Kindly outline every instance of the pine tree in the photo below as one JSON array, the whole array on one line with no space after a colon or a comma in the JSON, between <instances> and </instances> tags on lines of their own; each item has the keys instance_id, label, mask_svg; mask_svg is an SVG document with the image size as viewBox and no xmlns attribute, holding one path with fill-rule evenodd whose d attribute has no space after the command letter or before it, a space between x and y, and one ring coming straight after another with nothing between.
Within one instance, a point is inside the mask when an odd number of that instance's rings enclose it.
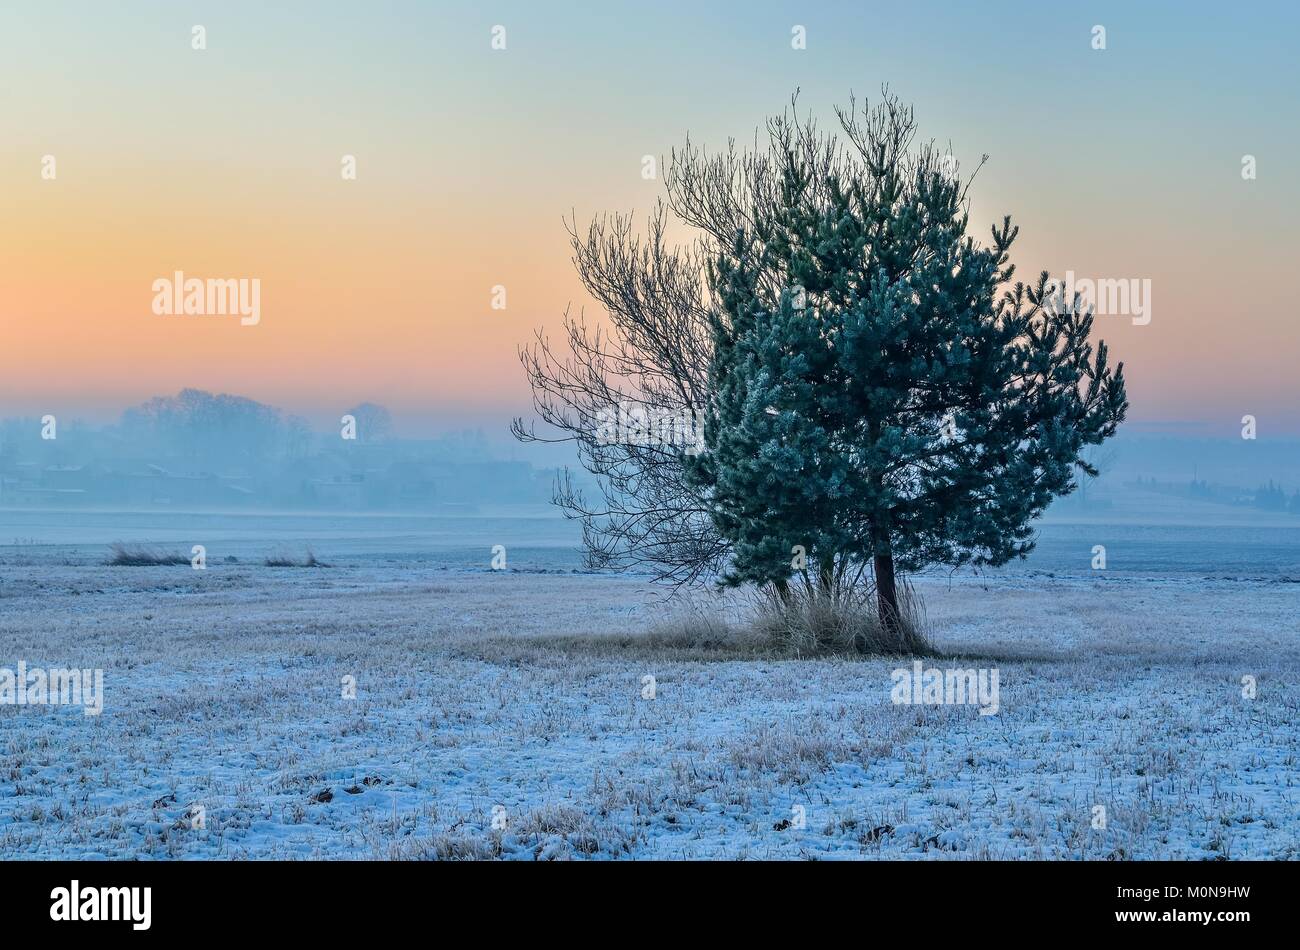
<instances>
[{"instance_id":1,"label":"pine tree","mask_svg":"<svg viewBox=\"0 0 1300 950\"><path fill-rule=\"evenodd\" d=\"M1089 343L1094 320L1077 299L1064 301L1045 272L1033 286L1013 284L1009 253L1018 231L1007 216L984 247L968 236L965 188L933 146L912 147L912 113L889 96L874 110L840 113L848 147L811 126L772 120L773 149L759 160L774 187L752 199L752 209L709 271L715 300L705 454L687 464L688 477L703 493L717 531L732 544L727 583L772 585L782 592L795 574L826 594L872 568L882 625L895 630L900 620L895 575L933 565L1000 565L1033 549L1032 522L1054 498L1075 489L1074 470L1098 474L1080 453L1114 434L1127 409L1122 364L1111 370L1105 343Z\"/></svg>"}]
</instances>

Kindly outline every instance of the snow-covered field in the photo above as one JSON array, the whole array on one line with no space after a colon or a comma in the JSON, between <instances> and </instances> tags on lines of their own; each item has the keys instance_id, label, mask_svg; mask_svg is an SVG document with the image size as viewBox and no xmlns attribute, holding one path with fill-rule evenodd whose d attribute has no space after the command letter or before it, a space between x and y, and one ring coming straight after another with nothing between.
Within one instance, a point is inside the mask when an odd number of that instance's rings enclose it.
<instances>
[{"instance_id":1,"label":"snow-covered field","mask_svg":"<svg viewBox=\"0 0 1300 950\"><path fill-rule=\"evenodd\" d=\"M266 568L246 540L236 556L213 544L208 567L104 567L102 544L0 546L0 666L103 668L104 712L90 717L79 708L0 705L0 855L10 858L927 858L1300 858L1300 584L1287 573L1116 572L1080 570L921 580L931 631L944 655L926 665L999 671L999 712L982 717L974 707L892 704L894 660L772 660L733 643L684 644L665 631L676 608L646 581L548 569L495 571L479 568L355 550L318 538L316 551L331 568ZM1255 698L1243 697L1243 677L1255 678ZM356 698L343 697L345 677L355 677Z\"/></svg>"}]
</instances>

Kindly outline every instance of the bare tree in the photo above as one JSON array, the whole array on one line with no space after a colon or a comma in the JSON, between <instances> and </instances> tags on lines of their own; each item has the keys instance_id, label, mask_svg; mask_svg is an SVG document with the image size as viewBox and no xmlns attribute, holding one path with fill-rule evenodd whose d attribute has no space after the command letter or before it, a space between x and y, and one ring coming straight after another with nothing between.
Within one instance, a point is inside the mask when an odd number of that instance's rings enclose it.
<instances>
[{"instance_id":1,"label":"bare tree","mask_svg":"<svg viewBox=\"0 0 1300 950\"><path fill-rule=\"evenodd\" d=\"M392 418L388 409L381 405L365 401L347 411L356 421L358 440L363 443L374 443L388 440L392 434Z\"/></svg>"},{"instance_id":2,"label":"bare tree","mask_svg":"<svg viewBox=\"0 0 1300 950\"><path fill-rule=\"evenodd\" d=\"M554 431L544 434L517 418L511 428L522 441L573 442L581 465L598 479L598 497L589 497L566 471L555 487L554 501L568 516L582 522L589 563L603 568L649 568L658 579L687 584L717 569L728 548L715 531L704 503L686 484L682 469L683 445L652 439L627 439L609 435L609 418L696 417L706 404L711 344L705 250L702 246L670 247L666 238L668 211L661 202L652 212L644 234L636 233L631 215L607 215L594 220L584 233L573 222L569 227L574 264L585 287L608 313L608 328L588 326L583 316L565 313L562 349L539 330L534 343L519 353L533 390L536 413Z\"/></svg>"}]
</instances>

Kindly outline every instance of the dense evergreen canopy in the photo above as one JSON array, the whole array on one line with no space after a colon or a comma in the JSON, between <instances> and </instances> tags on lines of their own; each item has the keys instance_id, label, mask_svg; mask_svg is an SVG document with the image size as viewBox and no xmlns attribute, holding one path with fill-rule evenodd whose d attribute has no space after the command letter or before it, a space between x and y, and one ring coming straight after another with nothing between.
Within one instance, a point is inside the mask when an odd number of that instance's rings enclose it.
<instances>
[{"instance_id":1,"label":"dense evergreen canopy","mask_svg":"<svg viewBox=\"0 0 1300 950\"><path fill-rule=\"evenodd\" d=\"M1090 343L1093 320L1077 299L1062 302L1045 272L1033 286L1013 285L1009 253L1017 231L1006 217L985 246L969 237L965 190L950 160L928 145L912 150L912 114L889 98L860 121L848 112L840 114L849 145L779 119L772 124L771 188L711 264L713 350L705 453L685 464L688 478L707 497L714 524L731 545L728 582L783 585L799 572L827 591L873 567L883 622L896 620L894 570L914 571L931 564L1001 564L1033 548L1031 522L1055 496L1072 491L1076 468L1092 472L1081 451L1113 435L1127 408L1121 365L1110 369L1105 343Z\"/></svg>"}]
</instances>

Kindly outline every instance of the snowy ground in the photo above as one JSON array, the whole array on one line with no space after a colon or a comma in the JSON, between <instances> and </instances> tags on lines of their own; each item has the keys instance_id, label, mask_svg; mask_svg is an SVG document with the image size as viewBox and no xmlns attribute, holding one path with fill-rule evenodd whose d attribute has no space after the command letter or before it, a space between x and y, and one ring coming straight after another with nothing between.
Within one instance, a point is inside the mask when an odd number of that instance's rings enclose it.
<instances>
[{"instance_id":1,"label":"snowy ground","mask_svg":"<svg viewBox=\"0 0 1300 950\"><path fill-rule=\"evenodd\" d=\"M983 717L971 706L907 706L890 703L892 660L783 661L756 657L735 646L691 647L645 633L674 610L644 581L579 574L455 569L358 556L324 569L269 568L248 557L208 567L103 567L90 550L0 550L0 666L103 667L106 705L98 717L70 708L0 706L0 856L84 858L563 858L1300 858L1300 636L1296 636L1300 586L1284 577L1022 573L986 581L933 579L920 584L944 668L998 668L1001 710ZM356 677L357 698L342 698L345 676ZM1257 697L1243 698L1243 676L1257 679ZM655 698L642 698L645 676L655 677ZM1093 828L1097 804L1105 807L1106 828ZM200 806L207 827L195 829L189 816Z\"/></svg>"}]
</instances>

